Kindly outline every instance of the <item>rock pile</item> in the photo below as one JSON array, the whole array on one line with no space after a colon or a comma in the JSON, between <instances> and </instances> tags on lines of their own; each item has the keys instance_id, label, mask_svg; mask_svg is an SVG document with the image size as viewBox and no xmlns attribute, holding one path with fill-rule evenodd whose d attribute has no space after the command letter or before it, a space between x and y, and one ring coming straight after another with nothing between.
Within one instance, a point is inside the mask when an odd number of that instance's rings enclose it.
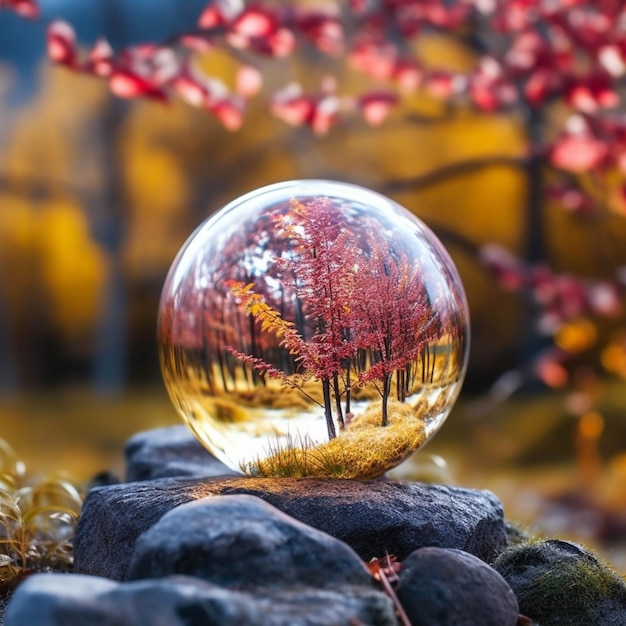
<instances>
[{"instance_id":1,"label":"rock pile","mask_svg":"<svg viewBox=\"0 0 626 626\"><path fill-rule=\"evenodd\" d=\"M566 542L528 542L510 546L500 501L489 492L397 481L345 481L329 479L252 479L235 476L199 446L184 426L138 434L127 444L128 482L92 488L87 496L75 534L75 574L42 574L29 577L17 590L7 608L5 626L271 626L398 626L397 607L368 569L366 562L393 553L401 563L395 593L412 626L511 626L534 623L519 611L547 626L551 624L626 624L626 588L624 581L582 548ZM575 579L560 579L557 574L581 563L580 572L602 573L596 596L587 592L583 599L597 610L578 614L581 620L559 621L559 607L546 608L533 594L537 581L550 570L565 586ZM525 558L522 550L530 550L533 558Z\"/></svg>"}]
</instances>

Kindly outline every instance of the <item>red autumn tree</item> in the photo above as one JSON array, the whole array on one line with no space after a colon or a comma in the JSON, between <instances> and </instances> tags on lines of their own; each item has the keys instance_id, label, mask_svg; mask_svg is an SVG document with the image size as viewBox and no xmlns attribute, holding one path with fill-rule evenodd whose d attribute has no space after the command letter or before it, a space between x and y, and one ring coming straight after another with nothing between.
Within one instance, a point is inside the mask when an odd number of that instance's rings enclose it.
<instances>
[{"instance_id":1,"label":"red autumn tree","mask_svg":"<svg viewBox=\"0 0 626 626\"><path fill-rule=\"evenodd\" d=\"M260 357L230 348L231 353L263 374L279 378L286 384L303 391L303 383L311 377L322 382L323 404L330 439L337 435L333 420L333 397L339 429L344 427L342 398L345 394L348 410L353 369L359 385L373 384L380 393L382 400L381 426L388 424L388 405L393 374L398 376L398 400L404 401L409 392L411 371L425 345L434 338L438 325L424 285L424 269L404 250L402 242L392 242L380 232L380 225L363 218L350 218L327 198L315 198L305 202L292 201L290 210L276 219L277 238L289 241L289 248L276 261L284 291L282 295L297 301L313 332L306 337L253 289L253 285L235 281L229 283L232 295L260 325L262 331L278 338L282 347L292 355L298 366L298 376L294 377ZM365 228L363 241L355 234ZM357 359L359 352L365 359Z\"/></svg>"},{"instance_id":2,"label":"red autumn tree","mask_svg":"<svg viewBox=\"0 0 626 626\"><path fill-rule=\"evenodd\" d=\"M278 239L289 241L289 249L275 261L284 287L310 321L313 332L311 337L304 337L292 322L287 321L248 286L239 282L232 285L233 293L246 307L247 311L261 322L262 329L279 337L283 346L292 354L301 371L321 381L323 393L323 404L330 438L337 436L332 414L332 399L334 395L337 419L340 429L344 424L341 398L346 389L341 379L346 362L353 358L355 350L351 335L349 305L356 279L354 269L356 252L342 213L327 198L316 198L305 204L294 200L288 212L278 217L275 226ZM236 353L245 362L249 362L258 370L276 375L276 371L262 359ZM283 371L283 381L288 378Z\"/></svg>"},{"instance_id":3,"label":"red autumn tree","mask_svg":"<svg viewBox=\"0 0 626 626\"><path fill-rule=\"evenodd\" d=\"M351 326L350 303L357 279L355 264L357 254L344 214L328 198L317 198L305 203L293 201L290 212L281 218L279 228L281 237L288 239L293 248L288 257L280 259L279 264L283 271L283 281L291 284L298 301L303 304L304 313L313 321L315 332L309 341L310 365L316 377L322 380L325 410L328 412L331 401L331 387L334 394L337 418L340 429L344 426L341 398L343 391L340 385L340 378L347 363L356 355Z\"/></svg>"},{"instance_id":4,"label":"red autumn tree","mask_svg":"<svg viewBox=\"0 0 626 626\"><path fill-rule=\"evenodd\" d=\"M388 423L388 404L393 373L398 377L398 400L404 401L409 390L410 368L415 365L419 355L433 338L438 314L432 310L425 287L423 269L416 261L412 261L400 245L391 246L373 226L367 236L368 250L362 259L363 267L359 268L360 289L354 291L352 321L355 332L356 347L367 351L372 362L369 368L358 373L359 384L373 383L382 397L382 426Z\"/></svg>"}]
</instances>

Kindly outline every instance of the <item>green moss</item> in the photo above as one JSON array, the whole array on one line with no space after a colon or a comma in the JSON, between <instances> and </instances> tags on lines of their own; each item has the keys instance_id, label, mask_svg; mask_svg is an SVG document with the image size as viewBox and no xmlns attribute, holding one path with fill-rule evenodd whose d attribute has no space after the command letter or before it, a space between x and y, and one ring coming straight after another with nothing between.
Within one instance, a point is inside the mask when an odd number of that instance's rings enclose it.
<instances>
[{"instance_id":1,"label":"green moss","mask_svg":"<svg viewBox=\"0 0 626 626\"><path fill-rule=\"evenodd\" d=\"M576 626L625 623L626 609L626 584L624 579L590 552L578 545L558 540L524 542L510 547L497 558L493 566L507 581L517 596L521 613L546 626L566 624Z\"/></svg>"}]
</instances>

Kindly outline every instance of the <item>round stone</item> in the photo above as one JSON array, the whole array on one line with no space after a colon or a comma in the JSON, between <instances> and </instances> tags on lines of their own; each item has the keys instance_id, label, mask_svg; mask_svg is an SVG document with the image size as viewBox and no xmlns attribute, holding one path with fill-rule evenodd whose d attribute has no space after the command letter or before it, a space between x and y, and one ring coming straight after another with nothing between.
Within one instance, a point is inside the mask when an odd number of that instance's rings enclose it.
<instances>
[{"instance_id":1,"label":"round stone","mask_svg":"<svg viewBox=\"0 0 626 626\"><path fill-rule=\"evenodd\" d=\"M238 198L200 225L181 249L170 270L161 297L158 326L161 365L165 383L176 409L203 445L230 468L255 476L331 476L347 478L373 478L396 466L424 444L441 426L458 396L466 368L469 334L467 306L463 288L453 262L437 238L417 217L387 197L356 185L320 180L297 180L266 186Z\"/></svg>"}]
</instances>

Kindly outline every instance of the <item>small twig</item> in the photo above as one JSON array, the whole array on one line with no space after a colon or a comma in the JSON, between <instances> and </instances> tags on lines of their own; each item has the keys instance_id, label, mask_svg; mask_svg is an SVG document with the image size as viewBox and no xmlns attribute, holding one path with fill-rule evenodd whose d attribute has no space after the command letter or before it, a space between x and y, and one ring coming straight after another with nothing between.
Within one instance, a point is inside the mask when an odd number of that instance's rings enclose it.
<instances>
[{"instance_id":1,"label":"small twig","mask_svg":"<svg viewBox=\"0 0 626 626\"><path fill-rule=\"evenodd\" d=\"M412 625L395 592L392 583L398 580L397 574L400 570L401 566L396 560L396 556L387 554L383 559L374 558L370 560L367 566L373 578L380 582L386 594L391 598L396 614L400 621L401 626L412 626Z\"/></svg>"},{"instance_id":2,"label":"small twig","mask_svg":"<svg viewBox=\"0 0 626 626\"><path fill-rule=\"evenodd\" d=\"M402 626L412 626L410 621L399 600L388 578L383 569L380 569L378 578L384 590L391 599L393 603L396 613Z\"/></svg>"}]
</instances>

